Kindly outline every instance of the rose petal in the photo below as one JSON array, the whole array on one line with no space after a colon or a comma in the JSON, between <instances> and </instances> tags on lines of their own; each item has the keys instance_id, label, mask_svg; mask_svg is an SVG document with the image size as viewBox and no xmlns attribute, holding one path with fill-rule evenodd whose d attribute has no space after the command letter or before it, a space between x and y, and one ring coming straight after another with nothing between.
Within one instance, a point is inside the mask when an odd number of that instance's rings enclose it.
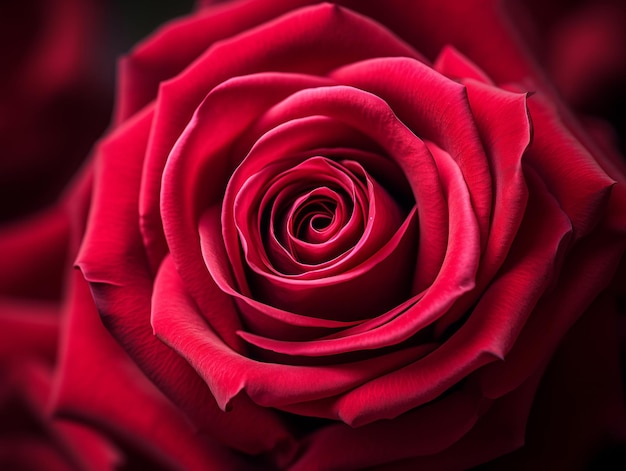
<instances>
[{"instance_id":1,"label":"rose petal","mask_svg":"<svg viewBox=\"0 0 626 471\"><path fill-rule=\"evenodd\" d=\"M495 85L490 77L483 71L451 45L447 45L442 48L433 66L434 69L446 76L453 79L465 82L472 80L488 85Z\"/></svg>"},{"instance_id":2,"label":"rose petal","mask_svg":"<svg viewBox=\"0 0 626 471\"><path fill-rule=\"evenodd\" d=\"M343 424L332 424L306 437L304 452L293 465L291 469L301 471L309 469L333 469L352 470L368 468L412 457L440 453L468 433L476 423L481 402L479 396L463 391L458 391L427 406L410 411L392 421L380 421L364 426L353 428Z\"/></svg>"},{"instance_id":3,"label":"rose petal","mask_svg":"<svg viewBox=\"0 0 626 471\"><path fill-rule=\"evenodd\" d=\"M281 165L286 169L296 165L308 156L315 155L320 151L319 146L334 148L347 146L357 152L375 152L379 147L362 133L352 128L347 124L329 117L315 115L310 117L288 120L284 123L275 125L272 122L269 126L257 123L251 133L255 138L254 144L248 155L231 177L222 202L218 200L214 204L219 204L222 208L222 238L212 240L210 244L225 244L230 259L227 263L232 267L238 289L244 294L249 295L248 281L242 270L244 262L241 257L239 240L233 213L235 196L251 175L262 172L269 166L273 168ZM304 279L313 278L321 278L323 274L331 274L337 271L332 263L327 266L309 270L295 277ZM210 271L217 262L210 258L205 261ZM258 180L256 184L263 184L264 180ZM393 166L391 162L383 168ZM202 233L200 240L204 240ZM265 132L267 126L270 130ZM380 164L375 168L380 169ZM352 252L345 257L350 257Z\"/></svg>"},{"instance_id":4,"label":"rose petal","mask_svg":"<svg viewBox=\"0 0 626 471\"><path fill-rule=\"evenodd\" d=\"M422 139L432 141L451 155L460 167L469 188L469 192L480 229L481 247L485 247L491 214L492 192L490 175L486 157L473 118L465 87L440 74L423 63L405 58L385 58L364 61L347 65L332 72L331 77L338 81L370 92L386 101L400 120ZM427 286L437 272L438 265L435 257L428 257L424 252L440 253L442 241L435 234L421 243L420 260L420 272L417 277L415 290ZM406 90L414 89L418 84L429 93L407 93ZM425 199L416 198L422 205ZM420 222L425 219L420 213ZM429 261L428 269L424 264Z\"/></svg>"},{"instance_id":5,"label":"rose petal","mask_svg":"<svg viewBox=\"0 0 626 471\"><path fill-rule=\"evenodd\" d=\"M186 292L172 260L168 258L164 262L158 275L152 319L156 335L186 358L207 383L221 408L226 409L233 398L243 391L255 402L265 407L275 407L332 396L350 389L362 383L372 376L376 376L395 369L409 361L417 349L409 349L380 356L372 361L356 362L325 366L298 366L261 362L240 355L222 342L204 321ZM220 291L214 285L210 292ZM163 291L160 286L167 286L167 292Z\"/></svg>"},{"instance_id":6,"label":"rose petal","mask_svg":"<svg viewBox=\"0 0 626 471\"><path fill-rule=\"evenodd\" d=\"M143 158L153 111L149 108L134 120L126 123L101 145L93 198L94 204L77 263L89 283L101 316L108 328L147 375L194 420L201 430L211 434L235 449L256 453L273 448L286 439L286 432L270 411L264 411L244 400L238 401L241 413L225 415L217 407L206 386L184 360L154 337L150 323L150 305L153 286L150 268L143 252L136 211ZM266 426L263 430L249 429L250 434L241 434L239 425L257 414ZM90 407L91 397L87 397L84 410L98 411L100 406ZM222 322L230 328L233 336L237 327L228 324L231 320L222 317ZM126 271L119 270L118 260L125 260ZM111 387L127 388L112 382ZM69 381L65 384L81 384L77 378L76 383ZM68 406L80 403L69 401Z\"/></svg>"},{"instance_id":7,"label":"rose petal","mask_svg":"<svg viewBox=\"0 0 626 471\"><path fill-rule=\"evenodd\" d=\"M527 189L522 168L522 160L531 138L531 124L524 94L511 93L464 78L471 107L487 156L493 183L494 195L493 210L487 244L483 253L477 279L477 290L482 290L494 276L507 255L522 219L527 200ZM457 305L455 310L440 320L436 327L436 335L440 334L460 318L474 301L469 295ZM476 68L457 52L449 47L445 55L449 58L445 61L448 67L460 67L463 72ZM451 70L442 70L442 72L455 75L459 71ZM479 71L472 75L481 76Z\"/></svg>"},{"instance_id":8,"label":"rose petal","mask_svg":"<svg viewBox=\"0 0 626 471\"><path fill-rule=\"evenodd\" d=\"M473 428L459 440L448 448L444 452L433 454L415 457L380 466L372 469L379 471L407 471L415 469L428 469L454 471L463 471L478 466L482 469L491 469L489 461L504 454L509 453L523 446L525 441L526 428L529 412L534 400L538 384L542 371L538 371L519 388L482 409L481 414ZM492 469L510 469L509 465L501 468L496 467ZM498 459L493 462L498 463Z\"/></svg>"},{"instance_id":9,"label":"rose petal","mask_svg":"<svg viewBox=\"0 0 626 471\"><path fill-rule=\"evenodd\" d=\"M147 242L150 261L165 252L159 209L159 201L162 173L170 151L197 107L207 93L221 82L233 77L263 72L309 73L322 76L340 64L377 56L405 56L420 59L419 54L388 31L370 19L332 4L322 4L294 11L267 24L215 44L183 72L160 87L158 99L159 104L150 142L142 186L140 208L142 219L142 232ZM237 116L241 117L242 110L233 107L233 101L226 107L237 110Z\"/></svg>"},{"instance_id":10,"label":"rose petal","mask_svg":"<svg viewBox=\"0 0 626 471\"><path fill-rule=\"evenodd\" d=\"M202 470L212 467L232 466L238 460L222 450L192 427L185 416L149 381L101 325L87 285L78 271L72 273L72 286L69 296L60 365L55 387L54 408L57 415L88 423L104 430L158 461L164 461L177 468ZM219 421L221 425L214 424L221 434L229 433L229 427L214 414L213 421ZM232 440L222 435L222 439Z\"/></svg>"},{"instance_id":11,"label":"rose petal","mask_svg":"<svg viewBox=\"0 0 626 471\"><path fill-rule=\"evenodd\" d=\"M520 237L520 259L512 258L510 267L494 282L462 327L437 349L426 357L412 364L369 382L341 396L333 407L344 422L360 425L383 418L395 417L400 413L436 398L450 387L476 369L499 358L503 358L527 317L530 309L552 280L555 266L554 254L559 252L565 244L571 227L554 201L550 202L550 196L544 192L545 201L533 202L533 211L526 216L534 224L528 224L527 230L551 235L551 239L544 241L540 247L532 247L530 235ZM384 396L386 391L395 391L374 414L370 411L364 412L359 405L368 398ZM559 230L554 230L555 221L561 221ZM511 305L516 307L517 316L511 314ZM523 282L524 288L518 289Z\"/></svg>"},{"instance_id":12,"label":"rose petal","mask_svg":"<svg viewBox=\"0 0 626 471\"><path fill-rule=\"evenodd\" d=\"M421 295L415 297L382 315L324 338L308 341L292 342L268 339L250 334L240 333L243 338L256 345L279 353L295 355L314 356L344 353L356 350L375 349L397 344L409 338L444 314L459 297L472 289L479 259L478 236L475 218L472 210L467 188L458 168L451 157L431 143L427 143L438 166L443 187L449 204L450 226L448 231L451 235L447 254L438 276L432 286Z\"/></svg>"},{"instance_id":13,"label":"rose petal","mask_svg":"<svg viewBox=\"0 0 626 471\"><path fill-rule=\"evenodd\" d=\"M542 359L550 357L562 338L597 295L597 289L609 283L619 262L617 255L622 253L626 243L624 237L609 233L594 233L577 244L567 257L557 283L552 292L542 298L520 335L507 358L507 366L495 365L484 373L484 382L485 394L491 397L496 397L512 389L530 373ZM591 278L595 283L588 283Z\"/></svg>"},{"instance_id":14,"label":"rose petal","mask_svg":"<svg viewBox=\"0 0 626 471\"><path fill-rule=\"evenodd\" d=\"M598 223L598 215L604 213L600 210L607 204L614 181L605 173L596 160L568 131L558 117L556 111L541 94L536 94L528 100L529 109L534 123L533 143L527 154L526 160L539 174L572 221L575 238L583 237Z\"/></svg>"}]
</instances>

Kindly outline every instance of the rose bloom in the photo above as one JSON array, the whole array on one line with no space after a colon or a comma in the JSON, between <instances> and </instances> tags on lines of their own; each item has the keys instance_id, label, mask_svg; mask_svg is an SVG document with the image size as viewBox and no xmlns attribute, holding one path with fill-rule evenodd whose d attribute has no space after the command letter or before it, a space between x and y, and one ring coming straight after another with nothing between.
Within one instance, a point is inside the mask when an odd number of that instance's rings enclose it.
<instances>
[{"instance_id":1,"label":"rose bloom","mask_svg":"<svg viewBox=\"0 0 626 471\"><path fill-rule=\"evenodd\" d=\"M182 469L464 469L490 462L493 469L584 468L602 448L623 442L626 431L615 340L616 274L626 243L626 192L623 161L603 154L553 93L542 72L496 2L318 2L249 0L210 5L159 30L122 61L114 127L97 146L90 214L76 263L89 284L101 320L119 345L104 334L85 284L75 271L55 400L56 412L116 433L154 453L155 459ZM152 382L173 402L156 395Z\"/></svg>"}]
</instances>

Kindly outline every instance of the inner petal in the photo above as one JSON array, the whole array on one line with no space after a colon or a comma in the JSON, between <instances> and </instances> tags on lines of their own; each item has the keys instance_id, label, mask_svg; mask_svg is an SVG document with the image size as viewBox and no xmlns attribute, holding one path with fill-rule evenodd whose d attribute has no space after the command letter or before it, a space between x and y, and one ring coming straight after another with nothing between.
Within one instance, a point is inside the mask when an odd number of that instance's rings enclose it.
<instances>
[{"instance_id":1,"label":"inner petal","mask_svg":"<svg viewBox=\"0 0 626 471\"><path fill-rule=\"evenodd\" d=\"M335 233L342 219L343 213L342 200L337 201L329 198L315 195L311 195L305 202L296 202L288 218L288 230L293 237L303 241L315 244L319 244L324 242ZM323 188L319 190L327 190L327 188Z\"/></svg>"},{"instance_id":2,"label":"inner petal","mask_svg":"<svg viewBox=\"0 0 626 471\"><path fill-rule=\"evenodd\" d=\"M252 179L270 179L271 183L266 187L258 207L257 230L265 248L268 264L280 273L291 275L314 266L319 267L337 261L352 250L363 236L369 210L368 187L355 173L345 166L345 162L339 162L320 156L313 156L273 177L267 173L277 169L264 168Z\"/></svg>"},{"instance_id":3,"label":"inner petal","mask_svg":"<svg viewBox=\"0 0 626 471\"><path fill-rule=\"evenodd\" d=\"M318 265L335 259L351 249L359 239L362 233L362 217L354 212L354 203L345 192L337 192L325 187L320 187L296 199L293 203L288 215L281 228L286 238L285 245L293 260L310 265Z\"/></svg>"}]
</instances>

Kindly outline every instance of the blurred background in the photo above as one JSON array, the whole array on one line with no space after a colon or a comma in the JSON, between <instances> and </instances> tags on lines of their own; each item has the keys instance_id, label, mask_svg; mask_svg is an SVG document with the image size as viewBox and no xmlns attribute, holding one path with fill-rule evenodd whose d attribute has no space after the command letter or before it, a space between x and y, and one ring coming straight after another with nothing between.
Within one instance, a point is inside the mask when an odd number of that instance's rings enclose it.
<instances>
[{"instance_id":1,"label":"blurred background","mask_svg":"<svg viewBox=\"0 0 626 471\"><path fill-rule=\"evenodd\" d=\"M512 12L512 17L535 56L545 69L560 95L577 113L590 132L599 134L598 138L607 140L618 148L622 155L626 154L626 0L618 0L523 0L519 2L503 0Z\"/></svg>"},{"instance_id":2,"label":"blurred background","mask_svg":"<svg viewBox=\"0 0 626 471\"><path fill-rule=\"evenodd\" d=\"M194 0L2 0L0 4L0 127L0 224L26 215L54 201L89 153L93 145L109 124L113 103L117 59L164 22L192 11Z\"/></svg>"}]
</instances>

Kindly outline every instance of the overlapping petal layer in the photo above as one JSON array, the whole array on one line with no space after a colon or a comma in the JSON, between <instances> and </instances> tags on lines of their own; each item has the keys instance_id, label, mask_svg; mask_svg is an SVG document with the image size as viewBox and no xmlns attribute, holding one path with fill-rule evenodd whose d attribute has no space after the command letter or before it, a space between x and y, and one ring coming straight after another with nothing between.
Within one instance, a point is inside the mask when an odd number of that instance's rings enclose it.
<instances>
[{"instance_id":1,"label":"overlapping petal layer","mask_svg":"<svg viewBox=\"0 0 626 471\"><path fill-rule=\"evenodd\" d=\"M263 25L238 11L241 5L209 7L202 16L167 27L153 43L140 47L126 63L118 128L101 144L93 211L79 260L107 327L146 374L206 432L227 446L248 453L269 453L276 465L357 467L384 464L391 450L397 463L447 464L445 450L461 453L466 467L486 459L472 447L505 428L510 433L489 448L493 456L519 447L531 401L548 360L565 334L611 278L624 247L624 193L607 174L611 166L592 157L541 94L531 95L513 86L499 87L454 48L446 48L433 66L402 39L420 36L369 2L354 8L398 27L393 33L376 21L332 4L298 9L273 1L268 19L285 10L290 12ZM492 70L486 50L501 47L479 40L468 46ZM159 63L154 51L180 46L182 56ZM246 32L233 35L215 19L230 18ZM510 78L518 78L532 69L511 59ZM151 76L147 93L136 91L145 73ZM357 455L335 456L340 446L358 449ZM242 425L251 419L265 425L262 432ZM372 445L383 436L387 438L381 455ZM248 8L264 18L253 0ZM508 73L493 76L500 82Z\"/></svg>"}]
</instances>

